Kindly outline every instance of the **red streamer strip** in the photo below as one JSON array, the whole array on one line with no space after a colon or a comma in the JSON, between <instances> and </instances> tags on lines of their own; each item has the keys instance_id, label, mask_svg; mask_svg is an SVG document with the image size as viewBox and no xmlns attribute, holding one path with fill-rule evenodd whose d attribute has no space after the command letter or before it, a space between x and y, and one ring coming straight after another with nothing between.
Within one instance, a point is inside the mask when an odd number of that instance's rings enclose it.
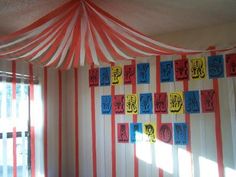
<instances>
[{"instance_id":1,"label":"red streamer strip","mask_svg":"<svg viewBox=\"0 0 236 177\"><path fill-rule=\"evenodd\" d=\"M78 177L79 177L79 131L78 126L79 122L78 109L78 69L74 69L74 84L75 94L75 98L74 102L75 100L74 106L75 104L75 176Z\"/></svg>"},{"instance_id":2,"label":"red streamer strip","mask_svg":"<svg viewBox=\"0 0 236 177\"><path fill-rule=\"evenodd\" d=\"M58 72L58 80L59 96L59 113L58 130L58 136L59 134L58 144L59 148L58 155L59 160L58 161L58 173L59 177L62 177L62 73L59 69Z\"/></svg>"}]
</instances>

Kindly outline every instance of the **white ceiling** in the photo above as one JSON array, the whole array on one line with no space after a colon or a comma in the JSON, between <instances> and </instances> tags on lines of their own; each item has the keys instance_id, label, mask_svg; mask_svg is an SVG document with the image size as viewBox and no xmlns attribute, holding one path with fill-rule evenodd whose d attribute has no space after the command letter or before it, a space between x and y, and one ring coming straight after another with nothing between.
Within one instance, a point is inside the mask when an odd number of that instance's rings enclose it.
<instances>
[{"instance_id":1,"label":"white ceiling","mask_svg":"<svg viewBox=\"0 0 236 177\"><path fill-rule=\"evenodd\" d=\"M190 29L199 28L210 26L223 24L232 22L236 22L236 0L93 0L97 5L134 28L150 36L155 36L158 34ZM31 23L67 1L68 0L0 0L0 34L7 34L17 30Z\"/></svg>"}]
</instances>

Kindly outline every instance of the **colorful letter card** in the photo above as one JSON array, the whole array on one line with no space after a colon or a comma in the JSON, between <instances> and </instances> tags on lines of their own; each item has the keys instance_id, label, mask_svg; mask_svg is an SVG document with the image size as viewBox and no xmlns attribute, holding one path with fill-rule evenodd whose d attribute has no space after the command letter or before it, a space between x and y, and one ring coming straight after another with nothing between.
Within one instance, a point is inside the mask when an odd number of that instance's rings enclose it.
<instances>
[{"instance_id":1,"label":"colorful letter card","mask_svg":"<svg viewBox=\"0 0 236 177\"><path fill-rule=\"evenodd\" d=\"M173 62L171 61L162 61L164 62L160 62L160 68L161 72L160 74L161 78L161 82L170 82L174 81L173 68Z\"/></svg>"},{"instance_id":2,"label":"colorful letter card","mask_svg":"<svg viewBox=\"0 0 236 177\"><path fill-rule=\"evenodd\" d=\"M149 63L139 63L141 64L137 64L137 76L138 74L137 83L140 84L149 84L150 82L150 67Z\"/></svg>"},{"instance_id":3,"label":"colorful letter card","mask_svg":"<svg viewBox=\"0 0 236 177\"><path fill-rule=\"evenodd\" d=\"M231 77L236 76L236 53L234 54L227 54L226 57L226 69L227 77Z\"/></svg>"},{"instance_id":4,"label":"colorful letter card","mask_svg":"<svg viewBox=\"0 0 236 177\"><path fill-rule=\"evenodd\" d=\"M200 111L199 93L199 91L188 91L184 93L185 97L185 111L188 113L199 113Z\"/></svg>"},{"instance_id":5,"label":"colorful letter card","mask_svg":"<svg viewBox=\"0 0 236 177\"><path fill-rule=\"evenodd\" d=\"M145 123L144 126L144 137L143 135L144 141L152 143L155 143L156 141L156 127L154 123Z\"/></svg>"},{"instance_id":6,"label":"colorful letter card","mask_svg":"<svg viewBox=\"0 0 236 177\"><path fill-rule=\"evenodd\" d=\"M120 66L112 66L112 70L111 75L112 85L118 85L122 84L122 67Z\"/></svg>"},{"instance_id":7,"label":"colorful letter card","mask_svg":"<svg viewBox=\"0 0 236 177\"><path fill-rule=\"evenodd\" d=\"M172 124L170 123L165 123L161 124L159 131L159 139L164 142L169 144L173 144L172 132L173 132L172 128Z\"/></svg>"},{"instance_id":8,"label":"colorful letter card","mask_svg":"<svg viewBox=\"0 0 236 177\"><path fill-rule=\"evenodd\" d=\"M155 113L160 113L164 114L168 113L168 104L167 93L155 93L154 96L154 109Z\"/></svg>"},{"instance_id":9,"label":"colorful letter card","mask_svg":"<svg viewBox=\"0 0 236 177\"><path fill-rule=\"evenodd\" d=\"M135 65L125 65L124 68L124 84L130 84L135 83L136 75L136 70Z\"/></svg>"},{"instance_id":10,"label":"colorful letter card","mask_svg":"<svg viewBox=\"0 0 236 177\"><path fill-rule=\"evenodd\" d=\"M129 141L129 124L127 123L119 123L117 124L117 128L118 142L121 143L128 143Z\"/></svg>"},{"instance_id":11,"label":"colorful letter card","mask_svg":"<svg viewBox=\"0 0 236 177\"><path fill-rule=\"evenodd\" d=\"M153 112L153 106L152 97L152 93L142 93L144 94L140 94L140 114L152 114Z\"/></svg>"},{"instance_id":12,"label":"colorful letter card","mask_svg":"<svg viewBox=\"0 0 236 177\"><path fill-rule=\"evenodd\" d=\"M216 56L209 56L208 59L208 70L209 78L212 79L216 78L220 78L224 77L224 60L223 55L218 55Z\"/></svg>"},{"instance_id":13,"label":"colorful letter card","mask_svg":"<svg viewBox=\"0 0 236 177\"><path fill-rule=\"evenodd\" d=\"M205 79L206 77L206 65L205 58L203 57L201 58L199 58L191 59L190 65L191 63L191 78L194 79Z\"/></svg>"},{"instance_id":14,"label":"colorful letter card","mask_svg":"<svg viewBox=\"0 0 236 177\"><path fill-rule=\"evenodd\" d=\"M184 112L184 105L183 92L172 92L174 93L169 93L168 97L169 113L176 114L183 114Z\"/></svg>"},{"instance_id":15,"label":"colorful letter card","mask_svg":"<svg viewBox=\"0 0 236 177\"><path fill-rule=\"evenodd\" d=\"M100 86L109 86L110 84L110 73L111 75L110 71L110 67L106 67L104 68L100 68Z\"/></svg>"},{"instance_id":16,"label":"colorful letter card","mask_svg":"<svg viewBox=\"0 0 236 177\"><path fill-rule=\"evenodd\" d=\"M126 96L126 101L125 99L126 103L126 114L137 114L138 112L138 98L136 94L131 94Z\"/></svg>"},{"instance_id":17,"label":"colorful letter card","mask_svg":"<svg viewBox=\"0 0 236 177\"><path fill-rule=\"evenodd\" d=\"M99 84L99 69L97 68L92 68L94 69L89 69L89 85L90 87L94 86L98 86Z\"/></svg>"},{"instance_id":18,"label":"colorful letter card","mask_svg":"<svg viewBox=\"0 0 236 177\"><path fill-rule=\"evenodd\" d=\"M175 63L175 75L176 81L181 81L190 79L189 78L189 67L188 60L186 59L178 59L180 60L176 60Z\"/></svg>"},{"instance_id":19,"label":"colorful letter card","mask_svg":"<svg viewBox=\"0 0 236 177\"><path fill-rule=\"evenodd\" d=\"M202 112L205 113L210 112L214 112L215 110L215 91L212 89L208 90L201 90L201 98Z\"/></svg>"},{"instance_id":20,"label":"colorful letter card","mask_svg":"<svg viewBox=\"0 0 236 177\"><path fill-rule=\"evenodd\" d=\"M102 96L101 99L101 104L102 114L111 114L112 112L112 97L109 95L104 95L106 96Z\"/></svg>"},{"instance_id":21,"label":"colorful letter card","mask_svg":"<svg viewBox=\"0 0 236 177\"><path fill-rule=\"evenodd\" d=\"M142 123L131 123L130 126L130 132L131 142L134 143L142 141L142 132L143 134L142 129Z\"/></svg>"},{"instance_id":22,"label":"colorful letter card","mask_svg":"<svg viewBox=\"0 0 236 177\"><path fill-rule=\"evenodd\" d=\"M188 128L186 123L174 123L174 143L177 145L187 145L188 143Z\"/></svg>"},{"instance_id":23,"label":"colorful letter card","mask_svg":"<svg viewBox=\"0 0 236 177\"><path fill-rule=\"evenodd\" d=\"M125 114L125 96L123 95L116 95L114 96L113 97L113 102L112 104L114 111L115 114Z\"/></svg>"}]
</instances>

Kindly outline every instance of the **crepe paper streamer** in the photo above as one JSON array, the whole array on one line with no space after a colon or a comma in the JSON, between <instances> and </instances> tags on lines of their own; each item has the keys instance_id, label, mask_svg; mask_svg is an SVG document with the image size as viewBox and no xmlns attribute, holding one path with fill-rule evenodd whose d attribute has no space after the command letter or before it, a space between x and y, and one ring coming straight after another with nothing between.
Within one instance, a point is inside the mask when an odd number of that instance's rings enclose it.
<instances>
[{"instance_id":1,"label":"crepe paper streamer","mask_svg":"<svg viewBox=\"0 0 236 177\"><path fill-rule=\"evenodd\" d=\"M228 54L225 56L226 60L226 71L227 77L235 77L236 75L236 53L231 53L233 54Z\"/></svg>"},{"instance_id":2,"label":"crepe paper streamer","mask_svg":"<svg viewBox=\"0 0 236 177\"><path fill-rule=\"evenodd\" d=\"M112 112L112 97L109 95L104 95L106 96L101 96L101 106L102 114L111 114Z\"/></svg>"},{"instance_id":3,"label":"crepe paper streamer","mask_svg":"<svg viewBox=\"0 0 236 177\"><path fill-rule=\"evenodd\" d=\"M186 123L174 123L174 144L177 145L187 145L188 143L188 127Z\"/></svg>"},{"instance_id":4,"label":"crepe paper streamer","mask_svg":"<svg viewBox=\"0 0 236 177\"><path fill-rule=\"evenodd\" d=\"M126 95L125 103L126 105L125 111L126 109L126 114L138 114L138 96L135 94L128 94L130 95Z\"/></svg>"},{"instance_id":5,"label":"crepe paper streamer","mask_svg":"<svg viewBox=\"0 0 236 177\"><path fill-rule=\"evenodd\" d=\"M190 60L191 76L192 79L205 79L206 77L206 59L203 57L199 58L194 58Z\"/></svg>"},{"instance_id":6,"label":"crepe paper streamer","mask_svg":"<svg viewBox=\"0 0 236 177\"><path fill-rule=\"evenodd\" d=\"M100 86L109 86L110 85L111 75L110 67L106 67L104 68L100 68Z\"/></svg>"},{"instance_id":7,"label":"crepe paper streamer","mask_svg":"<svg viewBox=\"0 0 236 177\"><path fill-rule=\"evenodd\" d=\"M117 126L117 139L119 143L128 143L129 141L129 124L127 123L118 123Z\"/></svg>"},{"instance_id":8,"label":"crepe paper streamer","mask_svg":"<svg viewBox=\"0 0 236 177\"><path fill-rule=\"evenodd\" d=\"M131 143L141 142L143 138L143 136L142 123L131 123L130 126L130 133Z\"/></svg>"},{"instance_id":9,"label":"crepe paper streamer","mask_svg":"<svg viewBox=\"0 0 236 177\"><path fill-rule=\"evenodd\" d=\"M120 66L112 66L111 69L111 77L112 85L118 85L123 84L123 77L122 79L123 74L122 71L122 67Z\"/></svg>"},{"instance_id":10,"label":"crepe paper streamer","mask_svg":"<svg viewBox=\"0 0 236 177\"><path fill-rule=\"evenodd\" d=\"M142 95L141 93L139 97L140 101L139 103L140 107L140 114L152 114L153 112L153 104L152 97L152 93L142 93Z\"/></svg>"},{"instance_id":11,"label":"crepe paper streamer","mask_svg":"<svg viewBox=\"0 0 236 177\"><path fill-rule=\"evenodd\" d=\"M174 114L183 114L184 112L184 103L183 92L171 92L173 93L169 93L168 96L168 107L169 113Z\"/></svg>"},{"instance_id":12,"label":"crepe paper streamer","mask_svg":"<svg viewBox=\"0 0 236 177\"><path fill-rule=\"evenodd\" d=\"M199 95L199 91L186 91L185 93L184 91L185 105L185 112L188 113L200 113L200 108Z\"/></svg>"},{"instance_id":13,"label":"crepe paper streamer","mask_svg":"<svg viewBox=\"0 0 236 177\"><path fill-rule=\"evenodd\" d=\"M112 97L112 105L114 109L114 113L117 114L125 114L125 96L123 95L116 95Z\"/></svg>"},{"instance_id":14,"label":"crepe paper streamer","mask_svg":"<svg viewBox=\"0 0 236 177\"><path fill-rule=\"evenodd\" d=\"M188 59L177 59L179 60L175 60L175 77L176 81L180 81L189 80L189 66Z\"/></svg>"},{"instance_id":15,"label":"crepe paper streamer","mask_svg":"<svg viewBox=\"0 0 236 177\"><path fill-rule=\"evenodd\" d=\"M99 86L99 69L97 68L91 68L93 69L89 69L89 85L90 87L95 86Z\"/></svg>"},{"instance_id":16,"label":"crepe paper streamer","mask_svg":"<svg viewBox=\"0 0 236 177\"><path fill-rule=\"evenodd\" d=\"M131 65L133 64L129 65L125 65L124 68L124 84L130 84L135 83L136 73L136 69L135 65Z\"/></svg>"},{"instance_id":17,"label":"crepe paper streamer","mask_svg":"<svg viewBox=\"0 0 236 177\"><path fill-rule=\"evenodd\" d=\"M140 84L149 84L150 82L150 64L148 63L141 63L137 64L137 83Z\"/></svg>"},{"instance_id":18,"label":"crepe paper streamer","mask_svg":"<svg viewBox=\"0 0 236 177\"><path fill-rule=\"evenodd\" d=\"M213 56L209 56L208 59L208 71L209 79L217 78L221 78L224 77L224 59L223 55L217 55Z\"/></svg>"},{"instance_id":19,"label":"crepe paper streamer","mask_svg":"<svg viewBox=\"0 0 236 177\"><path fill-rule=\"evenodd\" d=\"M164 62L160 62L160 67L161 71L160 69L161 75L160 73L161 78L161 82L173 82L174 80L173 64L173 62L171 61L162 61Z\"/></svg>"},{"instance_id":20,"label":"crepe paper streamer","mask_svg":"<svg viewBox=\"0 0 236 177\"><path fill-rule=\"evenodd\" d=\"M168 112L168 102L167 93L155 93L154 96L154 112L156 113L167 114Z\"/></svg>"},{"instance_id":21,"label":"crepe paper streamer","mask_svg":"<svg viewBox=\"0 0 236 177\"><path fill-rule=\"evenodd\" d=\"M165 143L172 144L173 144L173 132L172 123L162 123L160 126L160 128L158 134L159 139Z\"/></svg>"},{"instance_id":22,"label":"crepe paper streamer","mask_svg":"<svg viewBox=\"0 0 236 177\"><path fill-rule=\"evenodd\" d=\"M144 123L143 126L144 135L143 136L143 140L147 142L154 143L156 142L156 127L155 123Z\"/></svg>"},{"instance_id":23,"label":"crepe paper streamer","mask_svg":"<svg viewBox=\"0 0 236 177\"><path fill-rule=\"evenodd\" d=\"M205 113L210 112L214 112L215 110L216 101L215 98L215 91L212 89L208 90L201 90L201 98L202 112Z\"/></svg>"}]
</instances>

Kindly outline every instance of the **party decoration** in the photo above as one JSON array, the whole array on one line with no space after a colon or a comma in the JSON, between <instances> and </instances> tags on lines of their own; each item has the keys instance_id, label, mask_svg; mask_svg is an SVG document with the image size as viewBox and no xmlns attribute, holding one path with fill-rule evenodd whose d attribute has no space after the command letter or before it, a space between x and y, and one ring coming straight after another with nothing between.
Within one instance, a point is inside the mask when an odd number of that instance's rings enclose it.
<instances>
[{"instance_id":1,"label":"party decoration","mask_svg":"<svg viewBox=\"0 0 236 177\"><path fill-rule=\"evenodd\" d=\"M159 131L158 136L160 140L164 142L169 144L173 144L172 132L173 132L172 128L172 124L170 123L162 123L159 129Z\"/></svg>"},{"instance_id":2,"label":"party decoration","mask_svg":"<svg viewBox=\"0 0 236 177\"><path fill-rule=\"evenodd\" d=\"M174 123L174 143L177 145L187 145L188 143L188 127L186 123Z\"/></svg>"},{"instance_id":3,"label":"party decoration","mask_svg":"<svg viewBox=\"0 0 236 177\"><path fill-rule=\"evenodd\" d=\"M161 78L161 82L170 82L174 81L173 66L173 62L171 61L162 61L164 62L160 62L160 66L161 72L160 74Z\"/></svg>"},{"instance_id":4,"label":"party decoration","mask_svg":"<svg viewBox=\"0 0 236 177\"><path fill-rule=\"evenodd\" d=\"M154 96L154 112L156 113L160 113L164 114L168 113L168 102L167 93L155 93Z\"/></svg>"},{"instance_id":5,"label":"party decoration","mask_svg":"<svg viewBox=\"0 0 236 177\"><path fill-rule=\"evenodd\" d=\"M156 127L154 123L145 123L143 127L144 131L144 135L143 137L144 141L150 142L151 143L155 143L156 141Z\"/></svg>"},{"instance_id":6,"label":"party decoration","mask_svg":"<svg viewBox=\"0 0 236 177\"><path fill-rule=\"evenodd\" d=\"M189 68L188 59L178 59L180 60L175 60L175 77L176 81L181 81L190 79L189 78Z\"/></svg>"},{"instance_id":7,"label":"party decoration","mask_svg":"<svg viewBox=\"0 0 236 177\"><path fill-rule=\"evenodd\" d=\"M114 97L113 95L112 104L115 114L125 114L125 96L123 95L115 95Z\"/></svg>"},{"instance_id":8,"label":"party decoration","mask_svg":"<svg viewBox=\"0 0 236 177\"><path fill-rule=\"evenodd\" d=\"M136 73L136 69L135 65L125 65L124 68L124 84L130 84L135 83Z\"/></svg>"},{"instance_id":9,"label":"party decoration","mask_svg":"<svg viewBox=\"0 0 236 177\"><path fill-rule=\"evenodd\" d=\"M184 93L185 101L185 109L186 113L199 113L200 111L199 95L199 91L188 91Z\"/></svg>"},{"instance_id":10,"label":"party decoration","mask_svg":"<svg viewBox=\"0 0 236 177\"><path fill-rule=\"evenodd\" d=\"M236 53L232 54L227 54L226 57L226 69L227 77L232 77L236 76Z\"/></svg>"},{"instance_id":11,"label":"party decoration","mask_svg":"<svg viewBox=\"0 0 236 177\"><path fill-rule=\"evenodd\" d=\"M118 123L117 126L117 132L118 142L121 143L128 143L129 141L129 124L127 123Z\"/></svg>"},{"instance_id":12,"label":"party decoration","mask_svg":"<svg viewBox=\"0 0 236 177\"><path fill-rule=\"evenodd\" d=\"M143 137L142 133L143 133L142 127L142 123L131 123L130 126L130 134L131 142L134 143L142 141L142 137Z\"/></svg>"},{"instance_id":13,"label":"party decoration","mask_svg":"<svg viewBox=\"0 0 236 177\"><path fill-rule=\"evenodd\" d=\"M94 69L90 69L89 72L89 85L90 87L94 86L98 86L99 84L99 69L97 68L92 68Z\"/></svg>"},{"instance_id":14,"label":"party decoration","mask_svg":"<svg viewBox=\"0 0 236 177\"><path fill-rule=\"evenodd\" d=\"M136 94L130 94L126 96L126 101L125 99L126 103L126 114L137 114L138 112L138 98Z\"/></svg>"},{"instance_id":15,"label":"party decoration","mask_svg":"<svg viewBox=\"0 0 236 177\"><path fill-rule=\"evenodd\" d=\"M215 56L209 56L208 59L208 70L209 78L212 79L216 78L220 78L224 77L224 60L223 55L217 55Z\"/></svg>"},{"instance_id":16,"label":"party decoration","mask_svg":"<svg viewBox=\"0 0 236 177\"><path fill-rule=\"evenodd\" d=\"M106 67L104 68L100 68L100 86L109 86L110 84L110 67Z\"/></svg>"},{"instance_id":17,"label":"party decoration","mask_svg":"<svg viewBox=\"0 0 236 177\"><path fill-rule=\"evenodd\" d=\"M152 97L152 93L141 93L139 99L140 97L140 105L139 103L140 107L140 114L152 114L153 112L153 108Z\"/></svg>"},{"instance_id":18,"label":"party decoration","mask_svg":"<svg viewBox=\"0 0 236 177\"><path fill-rule=\"evenodd\" d=\"M137 79L137 83L140 84L149 84L150 82L150 67L149 63L139 63L141 64L137 64L137 77L138 75Z\"/></svg>"},{"instance_id":19,"label":"party decoration","mask_svg":"<svg viewBox=\"0 0 236 177\"><path fill-rule=\"evenodd\" d=\"M192 79L205 79L206 77L206 65L205 58L203 57L201 58L195 58L190 60L191 76Z\"/></svg>"},{"instance_id":20,"label":"party decoration","mask_svg":"<svg viewBox=\"0 0 236 177\"><path fill-rule=\"evenodd\" d=\"M111 71L111 75L112 85L117 85L122 84L122 67L120 66L112 66Z\"/></svg>"},{"instance_id":21,"label":"party decoration","mask_svg":"<svg viewBox=\"0 0 236 177\"><path fill-rule=\"evenodd\" d=\"M169 93L168 96L168 105L169 113L176 114L183 114L184 112L184 105L183 92L172 92L174 93Z\"/></svg>"},{"instance_id":22,"label":"party decoration","mask_svg":"<svg viewBox=\"0 0 236 177\"><path fill-rule=\"evenodd\" d=\"M201 98L202 112L205 113L210 112L214 112L215 110L215 91L212 89L208 90L201 90Z\"/></svg>"},{"instance_id":23,"label":"party decoration","mask_svg":"<svg viewBox=\"0 0 236 177\"><path fill-rule=\"evenodd\" d=\"M101 97L101 106L102 114L111 114L112 112L112 97L109 95L105 95Z\"/></svg>"}]
</instances>

